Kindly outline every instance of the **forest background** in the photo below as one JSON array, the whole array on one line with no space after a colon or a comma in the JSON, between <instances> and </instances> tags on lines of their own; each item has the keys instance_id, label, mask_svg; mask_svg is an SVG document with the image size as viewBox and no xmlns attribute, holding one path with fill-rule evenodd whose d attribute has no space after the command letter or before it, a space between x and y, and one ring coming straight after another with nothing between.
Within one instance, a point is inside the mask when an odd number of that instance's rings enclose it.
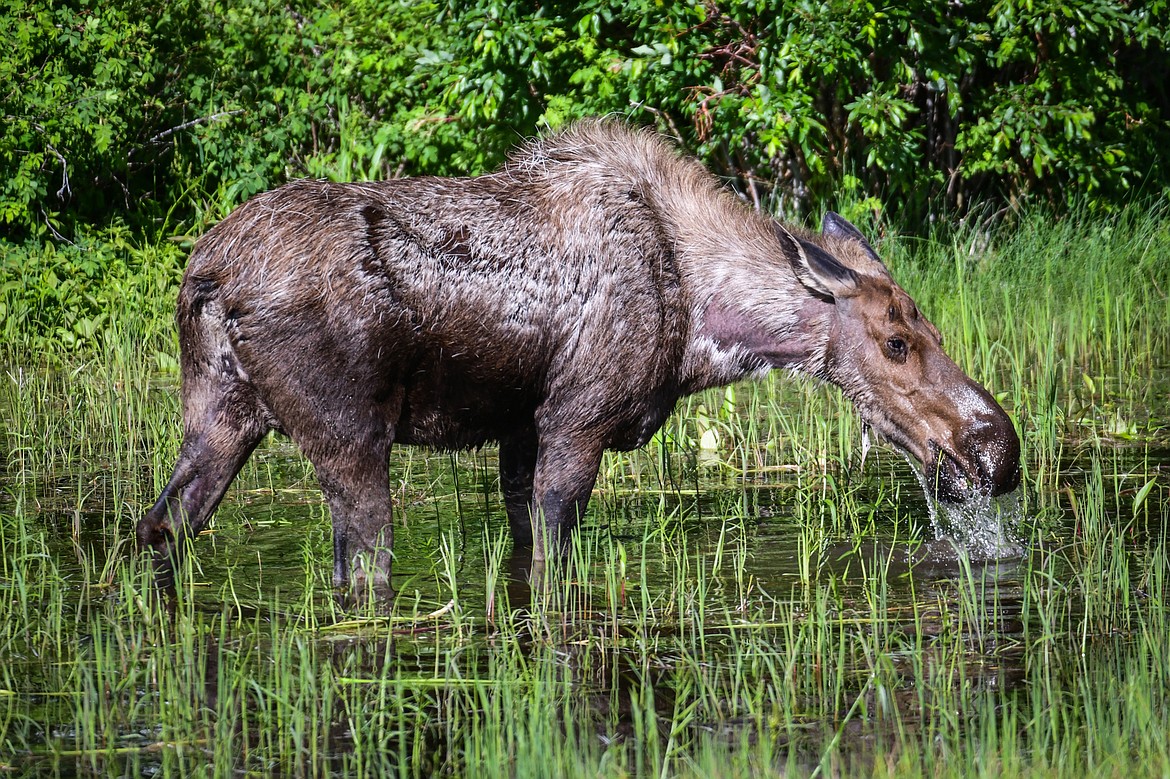
<instances>
[{"instance_id":1,"label":"forest background","mask_svg":"<svg viewBox=\"0 0 1170 779\"><path fill-rule=\"evenodd\" d=\"M809 222L830 206L879 233L886 229L923 233L976 217L992 222L1030 204L1060 216L1170 199L1170 173L1162 152L1170 146L1170 14L1165 1L964 0L898 2L689 2L642 0L540 3L265 0L9 0L0 10L0 335L34 348L86 349L114 324L113 313L126 304L155 304L166 318L192 237L254 193L303 175L353 181L408 175L473 175L492 169L523 139L583 116L614 114L672 136L757 207Z\"/></svg>"}]
</instances>

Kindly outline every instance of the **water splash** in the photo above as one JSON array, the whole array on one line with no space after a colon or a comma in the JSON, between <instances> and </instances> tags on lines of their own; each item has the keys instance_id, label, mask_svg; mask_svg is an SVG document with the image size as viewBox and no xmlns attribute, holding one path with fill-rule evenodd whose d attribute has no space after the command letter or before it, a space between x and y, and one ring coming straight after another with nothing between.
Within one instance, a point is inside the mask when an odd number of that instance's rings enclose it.
<instances>
[{"instance_id":1,"label":"water splash","mask_svg":"<svg viewBox=\"0 0 1170 779\"><path fill-rule=\"evenodd\" d=\"M988 495L975 494L963 503L941 502L935 499L925 477L907 456L926 496L935 541L929 544L930 556L936 560L955 559L961 553L973 562L1023 557L1025 551L1018 530L1022 515L1019 489L1009 494L995 497Z\"/></svg>"},{"instance_id":2,"label":"water splash","mask_svg":"<svg viewBox=\"0 0 1170 779\"><path fill-rule=\"evenodd\" d=\"M1023 557L1025 550L1018 532L1022 512L1018 491L995 498L980 494L961 504L941 503L929 498L931 522L937 538L950 541L949 555L953 558L956 550L963 550L971 561L983 561ZM947 550L940 543L936 554L946 554Z\"/></svg>"}]
</instances>

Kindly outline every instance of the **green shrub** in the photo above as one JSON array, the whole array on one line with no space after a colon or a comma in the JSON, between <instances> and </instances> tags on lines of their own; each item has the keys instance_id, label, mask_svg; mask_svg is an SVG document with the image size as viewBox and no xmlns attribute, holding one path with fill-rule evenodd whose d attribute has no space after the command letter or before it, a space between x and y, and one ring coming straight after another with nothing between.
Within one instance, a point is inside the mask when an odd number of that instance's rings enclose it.
<instances>
[{"instance_id":1,"label":"green shrub","mask_svg":"<svg viewBox=\"0 0 1170 779\"><path fill-rule=\"evenodd\" d=\"M0 243L0 364L51 364L76 353L92 353L113 337L159 354L160 368L173 368L177 351L174 332L174 302L185 257L179 244L139 245L126 227L110 227L72 245L32 244L22 246Z\"/></svg>"},{"instance_id":2,"label":"green shrub","mask_svg":"<svg viewBox=\"0 0 1170 779\"><path fill-rule=\"evenodd\" d=\"M761 206L808 214L843 199L893 207L909 225L933 214L963 212L974 202L1013 203L1036 195L1058 208L1071 201L1110 206L1136 193L1163 197L1169 181L1159 150L1169 145L1165 1L1123 4L1108 0L938 3L921 0L889 6L839 1L707 3L592 0L531 6L492 0L457 3L354 0L331 4L306 0L181 0L166 4L133 0L35 1L0 9L0 24L10 45L0 57L0 80L9 85L0 102L7 130L0 138L0 217L14 239L71 237L79 225L121 221L149 234L171 212L182 223L217 217L229 206L291 177L377 178L399 174L470 174L494 167L521 138L584 115L615 112L670 133Z\"/></svg>"}]
</instances>

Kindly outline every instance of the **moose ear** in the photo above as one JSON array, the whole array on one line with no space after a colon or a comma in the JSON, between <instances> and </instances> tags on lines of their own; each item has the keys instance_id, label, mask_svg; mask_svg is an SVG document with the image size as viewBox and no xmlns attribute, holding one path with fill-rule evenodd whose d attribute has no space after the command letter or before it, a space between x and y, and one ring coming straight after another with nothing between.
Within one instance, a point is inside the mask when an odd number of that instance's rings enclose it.
<instances>
[{"instance_id":1,"label":"moose ear","mask_svg":"<svg viewBox=\"0 0 1170 779\"><path fill-rule=\"evenodd\" d=\"M884 269L884 265L861 231L839 214L831 211L825 213L822 222L822 235L829 237L854 241L860 244L871 260L877 263Z\"/></svg>"},{"instance_id":2,"label":"moose ear","mask_svg":"<svg viewBox=\"0 0 1170 779\"><path fill-rule=\"evenodd\" d=\"M825 213L822 222L822 234L832 237L857 240L864 243L866 240L863 234L856 227L843 217L835 212L830 211Z\"/></svg>"},{"instance_id":3,"label":"moose ear","mask_svg":"<svg viewBox=\"0 0 1170 779\"><path fill-rule=\"evenodd\" d=\"M857 274L845 266L830 254L811 242L799 239L777 223L775 227L775 231L799 281L809 289L829 298L846 297L855 290L857 285Z\"/></svg>"}]
</instances>

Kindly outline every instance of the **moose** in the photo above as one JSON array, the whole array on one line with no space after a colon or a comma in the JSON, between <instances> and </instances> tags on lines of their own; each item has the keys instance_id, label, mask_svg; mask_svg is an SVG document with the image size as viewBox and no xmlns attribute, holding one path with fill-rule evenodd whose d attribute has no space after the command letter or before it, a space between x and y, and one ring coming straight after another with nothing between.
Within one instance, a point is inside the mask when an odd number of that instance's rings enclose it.
<instances>
[{"instance_id":1,"label":"moose","mask_svg":"<svg viewBox=\"0 0 1170 779\"><path fill-rule=\"evenodd\" d=\"M941 335L896 282L860 231L836 213L825 213L820 233L789 226L753 210L660 135L613 120L591 120L527 143L495 173L471 178L416 177L366 183L300 180L251 198L205 234L194 247L178 298L183 439L172 478L137 526L138 541L153 552L158 578L169 582L185 541L203 528L251 452L271 429L290 436L312 463L332 518L335 587L390 593L392 537L389 460L394 443L456 450L498 442L500 486L514 544L532 545L535 562L562 551L589 502L604 451L639 448L660 428L680 397L780 367L835 384L851 399L865 424L916 460L936 496L948 502L1013 491L1019 482L1019 439L1006 412L943 352Z\"/></svg>"}]
</instances>

